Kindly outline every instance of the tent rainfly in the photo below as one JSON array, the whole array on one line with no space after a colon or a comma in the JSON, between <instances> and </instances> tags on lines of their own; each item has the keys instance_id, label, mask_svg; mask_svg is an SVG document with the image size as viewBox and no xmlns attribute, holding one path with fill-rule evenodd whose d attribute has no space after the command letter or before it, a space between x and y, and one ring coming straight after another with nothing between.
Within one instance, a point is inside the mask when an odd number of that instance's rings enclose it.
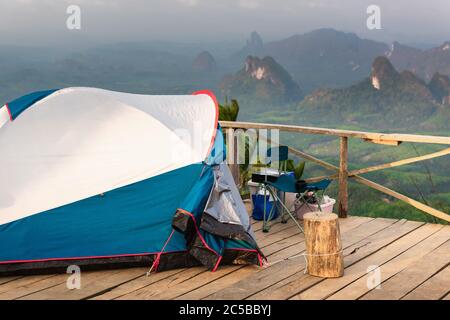
<instances>
[{"instance_id":1,"label":"tent rainfly","mask_svg":"<svg viewBox=\"0 0 450 320\"><path fill-rule=\"evenodd\" d=\"M221 264L262 264L264 258L256 243L248 215L225 161L224 140L218 121L218 106L214 95L206 90L190 95L141 95L116 92L93 88L75 88L70 88L32 93L10 102L0 109L0 275L51 272L64 272L69 265L80 265L83 270L108 267L151 266L154 271L203 264L213 271Z\"/></svg>"}]
</instances>

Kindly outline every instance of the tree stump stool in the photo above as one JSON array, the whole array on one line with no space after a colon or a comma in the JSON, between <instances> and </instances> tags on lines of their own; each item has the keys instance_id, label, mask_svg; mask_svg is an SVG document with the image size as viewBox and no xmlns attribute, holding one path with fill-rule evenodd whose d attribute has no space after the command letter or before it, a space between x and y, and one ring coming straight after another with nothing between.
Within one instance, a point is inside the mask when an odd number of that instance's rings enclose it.
<instances>
[{"instance_id":1,"label":"tree stump stool","mask_svg":"<svg viewBox=\"0 0 450 320\"><path fill-rule=\"evenodd\" d=\"M339 223L338 216L333 213L311 212L304 215L304 228L306 247L307 272L311 275L321 277L328 278L341 277L344 273L344 268L342 247L342 243L340 235Z\"/></svg>"}]
</instances>

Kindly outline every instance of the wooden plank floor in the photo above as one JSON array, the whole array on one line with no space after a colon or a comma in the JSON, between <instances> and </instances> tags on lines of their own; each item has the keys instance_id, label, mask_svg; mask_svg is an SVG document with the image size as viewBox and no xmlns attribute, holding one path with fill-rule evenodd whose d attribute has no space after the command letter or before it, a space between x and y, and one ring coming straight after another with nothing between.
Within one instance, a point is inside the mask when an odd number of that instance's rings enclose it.
<instances>
[{"instance_id":1,"label":"wooden plank floor","mask_svg":"<svg viewBox=\"0 0 450 320\"><path fill-rule=\"evenodd\" d=\"M253 227L261 248L268 258L270 264L263 268L255 266L223 266L213 273L202 267L187 268L155 273L148 277L145 274L149 268L140 268L87 272L82 272L80 289L68 290L66 284L69 274L34 276L24 276L0 278L0 299L202 299L418 299L450 299L450 226L435 225L418 222L353 216L339 221L344 249L345 275L336 279L322 279L305 274L305 260L302 254L305 249L304 238L292 221L286 224L275 223L269 233L262 233L260 222L254 222ZM379 278L381 282L379 287L371 289L372 280Z\"/></svg>"}]
</instances>

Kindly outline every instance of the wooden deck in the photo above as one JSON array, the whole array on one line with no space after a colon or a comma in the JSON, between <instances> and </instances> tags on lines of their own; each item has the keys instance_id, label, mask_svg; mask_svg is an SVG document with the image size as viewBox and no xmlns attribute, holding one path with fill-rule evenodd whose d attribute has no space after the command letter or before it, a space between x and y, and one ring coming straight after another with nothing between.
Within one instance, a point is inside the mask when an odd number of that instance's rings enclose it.
<instances>
[{"instance_id":1,"label":"wooden deck","mask_svg":"<svg viewBox=\"0 0 450 320\"><path fill-rule=\"evenodd\" d=\"M87 272L82 272L81 289L68 290L66 286L68 274L0 278L0 299L196 299L379 299L450 299L450 226L436 225L410 221L360 217L351 216L340 220L341 233L344 246L345 273L344 277L335 279L322 279L304 274L305 260L301 254L305 248L304 237L292 222L285 224L275 223L269 233L262 233L260 221L252 223L260 246L272 264L264 268L253 266L223 266L213 273L202 267L188 268L155 273L148 278L145 274L149 268L140 268ZM370 290L367 284L373 274L366 273L371 266L380 266L381 288Z\"/></svg>"}]
</instances>

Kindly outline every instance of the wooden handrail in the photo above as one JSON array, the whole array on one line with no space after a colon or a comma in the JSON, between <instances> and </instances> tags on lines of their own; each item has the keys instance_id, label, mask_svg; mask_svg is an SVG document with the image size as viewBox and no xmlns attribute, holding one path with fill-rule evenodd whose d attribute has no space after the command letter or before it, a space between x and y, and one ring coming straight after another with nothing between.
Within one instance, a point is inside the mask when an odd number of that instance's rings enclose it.
<instances>
[{"instance_id":1,"label":"wooden handrail","mask_svg":"<svg viewBox=\"0 0 450 320\"><path fill-rule=\"evenodd\" d=\"M242 122L222 121L219 123L223 128L244 129L276 129L281 131L320 135L329 135L339 137L358 138L373 141L376 143L389 142L410 142L425 143L450 145L450 137L438 136L391 133L379 133L358 131L335 129L333 129L289 125L262 123Z\"/></svg>"},{"instance_id":2,"label":"wooden handrail","mask_svg":"<svg viewBox=\"0 0 450 320\"><path fill-rule=\"evenodd\" d=\"M307 181L315 181L325 178L339 178L339 199L338 204L340 217L346 217L348 205L347 182L347 178L353 178L355 181L386 194L405 202L418 209L437 218L450 222L450 215L422 203L381 185L360 176L362 174L413 163L447 155L450 154L450 148L425 155L373 166L356 170L348 171L347 159L348 155L348 138L359 138L370 142L396 146L403 142L408 142L438 144L450 145L450 137L422 135L373 133L368 132L344 130L274 124L241 122L220 121L221 126L234 136L234 129L276 129L282 131L310 134L328 135L340 137L340 163L339 167L310 155L302 151L289 147L289 152L315 163L321 166L339 172L332 175L307 179ZM260 135L260 137L271 143L274 142L266 137ZM238 171L236 164L234 169Z\"/></svg>"},{"instance_id":3,"label":"wooden handrail","mask_svg":"<svg viewBox=\"0 0 450 320\"><path fill-rule=\"evenodd\" d=\"M435 209L418 201L376 183L368 179L362 177L358 175L354 175L349 178L354 178L356 182L360 183L393 197L405 202L422 211L426 213L446 221L450 223L450 215L441 211ZM339 171L340 168L332 164L308 155L308 160L313 162L328 169ZM290 152L291 151L301 157L306 154L302 151L290 148Z\"/></svg>"},{"instance_id":4,"label":"wooden handrail","mask_svg":"<svg viewBox=\"0 0 450 320\"><path fill-rule=\"evenodd\" d=\"M410 164L439 157L450 154L450 148L446 148L446 149L436 152L420 156L410 158L392 162L376 165L361 169L352 170L348 172L348 176L350 177L361 174L378 171L383 169L392 168L408 164ZM328 175L315 177L306 179L306 182L316 182L325 179L334 179L338 178L339 174L335 174L331 175Z\"/></svg>"}]
</instances>

